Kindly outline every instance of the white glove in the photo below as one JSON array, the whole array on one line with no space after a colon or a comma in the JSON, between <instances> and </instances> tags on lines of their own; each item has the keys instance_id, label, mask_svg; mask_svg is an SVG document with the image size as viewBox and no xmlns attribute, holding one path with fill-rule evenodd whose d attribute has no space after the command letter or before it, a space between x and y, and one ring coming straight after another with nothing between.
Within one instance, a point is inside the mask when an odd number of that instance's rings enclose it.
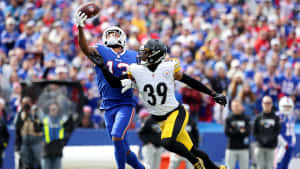
<instances>
[{"instance_id":1,"label":"white glove","mask_svg":"<svg viewBox=\"0 0 300 169\"><path fill-rule=\"evenodd\" d=\"M85 22L87 18L87 15L84 13L80 11L77 11L75 14L74 21L77 27L80 27L78 26L83 27L85 26Z\"/></svg>"},{"instance_id":2,"label":"white glove","mask_svg":"<svg viewBox=\"0 0 300 169\"><path fill-rule=\"evenodd\" d=\"M129 79L124 79L122 80L121 81L122 88L121 92L122 94L126 92L128 90L134 87L135 86L133 81Z\"/></svg>"}]
</instances>

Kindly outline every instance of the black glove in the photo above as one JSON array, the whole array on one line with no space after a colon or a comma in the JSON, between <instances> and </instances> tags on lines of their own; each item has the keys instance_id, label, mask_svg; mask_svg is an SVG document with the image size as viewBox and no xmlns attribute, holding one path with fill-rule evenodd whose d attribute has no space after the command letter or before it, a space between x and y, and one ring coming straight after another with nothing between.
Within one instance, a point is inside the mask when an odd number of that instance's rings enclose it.
<instances>
[{"instance_id":1,"label":"black glove","mask_svg":"<svg viewBox=\"0 0 300 169\"><path fill-rule=\"evenodd\" d=\"M214 98L215 102L224 106L227 104L226 96L222 95L224 94L219 94L215 93L211 96Z\"/></svg>"},{"instance_id":2,"label":"black glove","mask_svg":"<svg viewBox=\"0 0 300 169\"><path fill-rule=\"evenodd\" d=\"M98 54L100 53L93 51L88 57L91 61L99 67L101 68L105 68L105 66L104 61L102 56Z\"/></svg>"}]
</instances>

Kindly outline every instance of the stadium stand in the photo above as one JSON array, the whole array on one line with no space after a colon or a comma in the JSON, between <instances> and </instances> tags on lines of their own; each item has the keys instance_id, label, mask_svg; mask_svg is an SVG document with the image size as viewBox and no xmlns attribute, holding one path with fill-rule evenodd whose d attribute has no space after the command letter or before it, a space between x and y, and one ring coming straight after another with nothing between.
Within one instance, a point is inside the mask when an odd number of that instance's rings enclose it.
<instances>
[{"instance_id":1,"label":"stadium stand","mask_svg":"<svg viewBox=\"0 0 300 169\"><path fill-rule=\"evenodd\" d=\"M270 95L274 103L274 109L278 109L279 99L284 96L291 96L295 102L295 114L298 123L295 128L298 139L300 131L300 0L170 0L94 0L100 9L100 14L96 17L87 21L86 34L91 45L101 42L102 31L109 26L119 25L126 33L128 38L127 48L138 50L140 45L149 38L159 39L168 46L168 57L177 59L185 72L216 90L225 94L228 98L229 102L234 99L240 99L245 109L245 113L253 119L262 110L261 103L263 96ZM96 145L110 144L102 129L101 134L82 142L78 138L96 133L95 128L104 128L103 112L98 109L99 98L93 65L80 50L77 41L78 31L72 20L76 9L89 0L1 0L0 5L0 95L1 103L5 106L0 108L0 117L5 120L10 130L14 129L13 121L21 107L22 87L21 82L26 82L45 80L67 81L72 82L77 80L81 83L84 96L84 112L80 127L89 128L76 130L68 145ZM204 139L201 147L211 155L214 160L223 163L226 139L223 134L223 124L230 111L230 104L224 108L216 105L210 97L198 93L178 83L176 84L178 100L189 105L193 118L198 122L205 122L198 125ZM11 131L10 143L6 150L6 156L4 162L4 168L10 169L13 163L13 145L14 135ZM137 115L130 129L136 129L140 127L141 123ZM143 107L136 95L137 103L137 114ZM140 145L137 135L133 133L135 140L134 144ZM216 144L221 146L218 150L210 149ZM299 144L296 144L296 153L300 151ZM76 91L72 98L76 99ZM219 80L222 85L216 85Z\"/></svg>"}]
</instances>

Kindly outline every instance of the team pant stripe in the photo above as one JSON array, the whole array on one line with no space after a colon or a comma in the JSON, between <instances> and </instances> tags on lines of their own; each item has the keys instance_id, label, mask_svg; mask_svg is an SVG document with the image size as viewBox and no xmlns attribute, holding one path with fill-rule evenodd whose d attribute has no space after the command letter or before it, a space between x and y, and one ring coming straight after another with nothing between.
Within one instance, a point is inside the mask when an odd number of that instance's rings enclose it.
<instances>
[{"instance_id":1,"label":"team pant stripe","mask_svg":"<svg viewBox=\"0 0 300 169\"><path fill-rule=\"evenodd\" d=\"M162 139L167 138L171 138L173 133L174 127L175 122L179 112L180 111L176 110L175 111L171 113L165 121L164 120L161 126L162 133L161 136Z\"/></svg>"},{"instance_id":2,"label":"team pant stripe","mask_svg":"<svg viewBox=\"0 0 300 169\"><path fill-rule=\"evenodd\" d=\"M183 107L179 107L178 112L178 114L175 121L173 128L172 138L176 139L179 133L183 127L186 127L182 125L184 124L186 117L186 113Z\"/></svg>"},{"instance_id":3,"label":"team pant stripe","mask_svg":"<svg viewBox=\"0 0 300 169\"><path fill-rule=\"evenodd\" d=\"M181 143L189 150L191 150L193 146L193 143L191 139L189 134L188 133L185 128L187 124L189 119L189 115L187 111L185 109L184 111L185 115L185 119L182 125L182 128L181 128L179 133L176 139L176 141L180 142Z\"/></svg>"},{"instance_id":4,"label":"team pant stripe","mask_svg":"<svg viewBox=\"0 0 300 169\"><path fill-rule=\"evenodd\" d=\"M132 121L135 113L135 108L133 108L133 111L132 111L130 119L128 124L122 135L122 139L123 139Z\"/></svg>"}]
</instances>

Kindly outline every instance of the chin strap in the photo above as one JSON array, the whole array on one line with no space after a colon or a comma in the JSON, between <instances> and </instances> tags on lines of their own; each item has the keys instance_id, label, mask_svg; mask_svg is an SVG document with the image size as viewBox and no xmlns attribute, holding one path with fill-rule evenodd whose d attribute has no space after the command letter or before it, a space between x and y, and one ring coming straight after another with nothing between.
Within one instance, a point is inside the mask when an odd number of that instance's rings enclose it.
<instances>
[{"instance_id":1,"label":"chin strap","mask_svg":"<svg viewBox=\"0 0 300 169\"><path fill-rule=\"evenodd\" d=\"M122 46L119 44L115 44L111 45L105 45L108 47L113 48L117 48L121 47L123 50L123 46Z\"/></svg>"}]
</instances>

